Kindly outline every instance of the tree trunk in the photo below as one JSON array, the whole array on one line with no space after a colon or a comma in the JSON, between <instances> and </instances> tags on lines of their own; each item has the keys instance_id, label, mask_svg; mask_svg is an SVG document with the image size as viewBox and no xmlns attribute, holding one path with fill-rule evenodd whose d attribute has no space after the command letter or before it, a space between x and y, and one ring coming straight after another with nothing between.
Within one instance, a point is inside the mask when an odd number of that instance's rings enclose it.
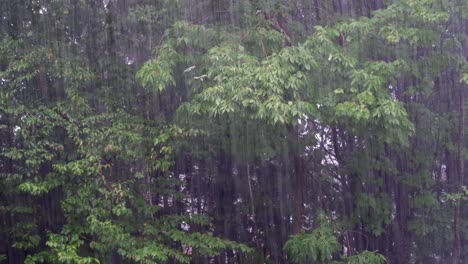
<instances>
[{"instance_id":1,"label":"tree trunk","mask_svg":"<svg viewBox=\"0 0 468 264\"><path fill-rule=\"evenodd\" d=\"M463 192L464 176L464 135L465 137L464 124L465 115L464 106L464 96L463 85L461 85L459 91L460 89L459 102L459 115L458 148L458 175L456 183L456 188L457 192ZM459 198L456 203L454 218L454 227L455 249L455 257L454 262L455 264L462 263L462 243L460 227L461 218L460 214L461 208L461 203Z\"/></svg>"},{"instance_id":2,"label":"tree trunk","mask_svg":"<svg viewBox=\"0 0 468 264\"><path fill-rule=\"evenodd\" d=\"M295 182L295 200L294 205L295 209L294 214L294 218L295 220L293 228L294 234L297 234L301 232L303 224L303 218L302 220L303 212L303 196L304 174L304 162L300 155L296 153L293 158L294 160Z\"/></svg>"},{"instance_id":3,"label":"tree trunk","mask_svg":"<svg viewBox=\"0 0 468 264\"><path fill-rule=\"evenodd\" d=\"M293 231L295 235L301 232L303 225L303 190L305 169L304 166L304 161L301 156L302 151L299 146L299 137L298 127L288 127L290 139L290 153L292 161L294 168L294 182L295 186L294 191L294 204Z\"/></svg>"}]
</instances>

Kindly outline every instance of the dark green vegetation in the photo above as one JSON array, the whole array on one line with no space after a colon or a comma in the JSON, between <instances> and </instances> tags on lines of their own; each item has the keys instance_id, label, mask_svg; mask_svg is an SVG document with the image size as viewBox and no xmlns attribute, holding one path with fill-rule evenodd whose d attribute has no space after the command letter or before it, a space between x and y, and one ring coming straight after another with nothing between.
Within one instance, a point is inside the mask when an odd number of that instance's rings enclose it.
<instances>
[{"instance_id":1,"label":"dark green vegetation","mask_svg":"<svg viewBox=\"0 0 468 264\"><path fill-rule=\"evenodd\" d=\"M468 2L463 0L332 0L237 0L0 0L0 263L346 263L468 263L468 225L465 118L468 77Z\"/></svg>"}]
</instances>

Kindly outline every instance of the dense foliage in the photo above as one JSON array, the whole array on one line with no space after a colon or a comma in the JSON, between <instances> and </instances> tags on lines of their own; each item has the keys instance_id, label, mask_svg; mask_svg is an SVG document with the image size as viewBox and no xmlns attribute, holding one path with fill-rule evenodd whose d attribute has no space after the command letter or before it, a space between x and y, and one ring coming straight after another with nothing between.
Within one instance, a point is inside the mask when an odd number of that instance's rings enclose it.
<instances>
[{"instance_id":1,"label":"dense foliage","mask_svg":"<svg viewBox=\"0 0 468 264\"><path fill-rule=\"evenodd\" d=\"M329 1L313 0L198 0L63 0L0 0L0 258L0 262L11 263L429 263L465 263L468 259L468 223L465 118L468 78L468 1L459 0Z\"/></svg>"}]
</instances>

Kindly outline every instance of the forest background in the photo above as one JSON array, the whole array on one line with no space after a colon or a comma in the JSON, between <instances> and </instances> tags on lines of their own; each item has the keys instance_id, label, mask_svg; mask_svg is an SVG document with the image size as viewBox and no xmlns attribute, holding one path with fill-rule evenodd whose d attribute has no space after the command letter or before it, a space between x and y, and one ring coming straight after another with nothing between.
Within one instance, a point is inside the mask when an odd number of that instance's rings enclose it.
<instances>
[{"instance_id":1,"label":"forest background","mask_svg":"<svg viewBox=\"0 0 468 264\"><path fill-rule=\"evenodd\" d=\"M411 263L468 263L468 222L466 162L466 101L468 78L468 2L461 0L235 0L0 0L0 263Z\"/></svg>"}]
</instances>

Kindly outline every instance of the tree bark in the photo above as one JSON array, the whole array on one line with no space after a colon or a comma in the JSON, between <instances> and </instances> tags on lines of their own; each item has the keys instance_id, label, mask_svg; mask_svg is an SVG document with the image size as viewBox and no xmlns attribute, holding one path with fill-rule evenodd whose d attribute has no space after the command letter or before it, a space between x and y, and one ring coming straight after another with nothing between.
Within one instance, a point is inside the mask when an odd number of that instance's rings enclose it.
<instances>
[{"instance_id":1,"label":"tree bark","mask_svg":"<svg viewBox=\"0 0 468 264\"><path fill-rule=\"evenodd\" d=\"M294 214L294 218L295 220L293 228L294 234L297 234L301 232L303 224L303 218L302 220L303 212L303 196L304 174L304 162L299 154L295 154L293 158L294 159L295 181L295 200L294 205L295 209Z\"/></svg>"},{"instance_id":2,"label":"tree bark","mask_svg":"<svg viewBox=\"0 0 468 264\"><path fill-rule=\"evenodd\" d=\"M294 187L294 202L293 231L295 235L301 232L303 225L303 190L305 169L304 166L304 161L301 156L302 151L300 150L299 143L299 134L297 126L293 127L288 127L290 139L290 154L294 168Z\"/></svg>"},{"instance_id":3,"label":"tree bark","mask_svg":"<svg viewBox=\"0 0 468 264\"><path fill-rule=\"evenodd\" d=\"M464 168L464 139L465 133L464 128L465 124L464 120L465 118L464 103L464 86L460 84L459 107L459 120L458 143L458 171L457 184L456 188L457 192L463 192L464 176L465 171ZM454 227L455 249L455 257L454 264L462 263L462 243L460 227L461 217L460 213L461 211L461 203L459 198L456 203L454 218Z\"/></svg>"}]
</instances>

